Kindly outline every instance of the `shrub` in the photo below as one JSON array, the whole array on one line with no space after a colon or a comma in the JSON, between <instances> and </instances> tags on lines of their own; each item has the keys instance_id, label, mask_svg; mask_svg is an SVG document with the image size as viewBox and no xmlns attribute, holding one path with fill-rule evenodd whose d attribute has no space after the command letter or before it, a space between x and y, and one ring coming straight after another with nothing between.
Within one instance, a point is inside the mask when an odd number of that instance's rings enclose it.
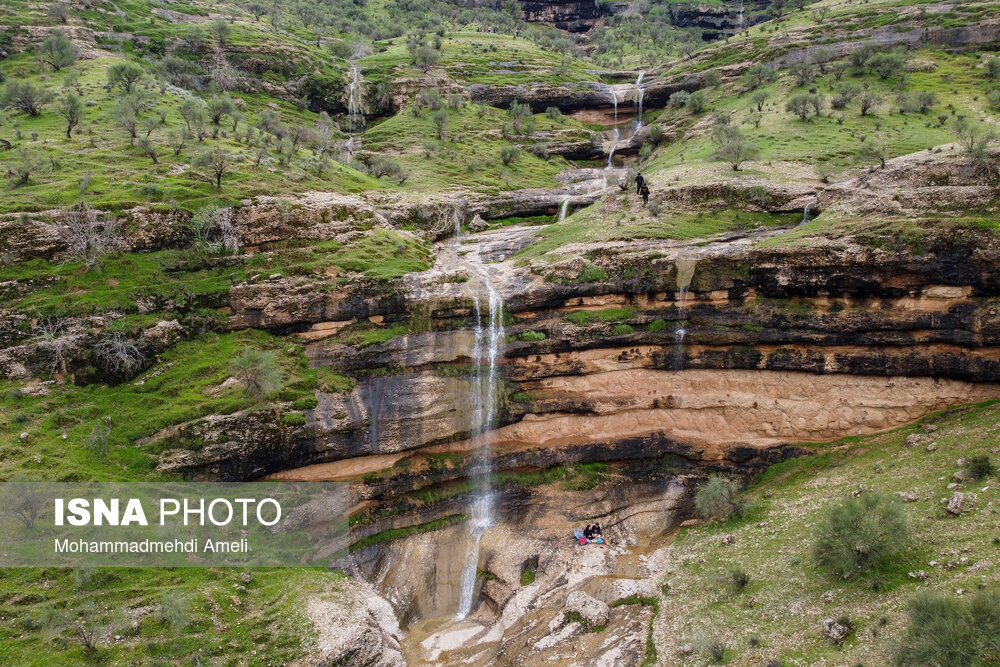
<instances>
[{"instance_id":1,"label":"shrub","mask_svg":"<svg viewBox=\"0 0 1000 667\"><path fill-rule=\"evenodd\" d=\"M977 480L988 478L995 472L995 468L989 456L987 455L977 455L968 459L966 469L971 478Z\"/></svg>"},{"instance_id":2,"label":"shrub","mask_svg":"<svg viewBox=\"0 0 1000 667\"><path fill-rule=\"evenodd\" d=\"M740 490L740 483L730 477L718 474L709 475L708 481L698 489L695 495L695 504L696 512L704 519L725 519L737 511L741 504L737 497Z\"/></svg>"},{"instance_id":3,"label":"shrub","mask_svg":"<svg viewBox=\"0 0 1000 667\"><path fill-rule=\"evenodd\" d=\"M647 325L647 331L652 332L658 332L663 331L667 329L667 324L664 319L660 318L655 320Z\"/></svg>"},{"instance_id":4,"label":"shrub","mask_svg":"<svg viewBox=\"0 0 1000 667\"><path fill-rule=\"evenodd\" d=\"M514 146L503 146L500 150L500 158L503 164L507 166L517 161L520 155L520 150Z\"/></svg>"},{"instance_id":5,"label":"shrub","mask_svg":"<svg viewBox=\"0 0 1000 667\"><path fill-rule=\"evenodd\" d=\"M188 624L189 602L187 598L183 593L176 591L166 591L161 594L159 606L157 612L157 618L162 622L174 628L182 628Z\"/></svg>"},{"instance_id":6,"label":"shrub","mask_svg":"<svg viewBox=\"0 0 1000 667\"><path fill-rule=\"evenodd\" d=\"M282 385L281 378L276 357L273 352L251 348L243 348L239 354L230 362L230 370L235 378L244 385L244 395L262 397L270 396L280 391Z\"/></svg>"},{"instance_id":7,"label":"shrub","mask_svg":"<svg viewBox=\"0 0 1000 667\"><path fill-rule=\"evenodd\" d=\"M750 576L745 570L737 566L728 570L722 578L722 581L735 593L741 593L750 582Z\"/></svg>"},{"instance_id":8,"label":"shrub","mask_svg":"<svg viewBox=\"0 0 1000 667\"><path fill-rule=\"evenodd\" d=\"M540 341L546 339L546 334L543 332L538 332L529 330L522 333L518 336L519 340L526 341Z\"/></svg>"},{"instance_id":9,"label":"shrub","mask_svg":"<svg viewBox=\"0 0 1000 667\"><path fill-rule=\"evenodd\" d=\"M682 90L681 91L677 91L671 94L668 100L668 105L672 108L679 108L683 107L687 104L690 94Z\"/></svg>"},{"instance_id":10,"label":"shrub","mask_svg":"<svg viewBox=\"0 0 1000 667\"><path fill-rule=\"evenodd\" d=\"M617 336L618 335L626 335L634 333L634 328L628 324L622 323L615 325L612 329L612 334Z\"/></svg>"},{"instance_id":11,"label":"shrub","mask_svg":"<svg viewBox=\"0 0 1000 667\"><path fill-rule=\"evenodd\" d=\"M531 585L535 581L536 577L536 573L534 569L529 568L525 568L521 574L520 579L520 585L525 586Z\"/></svg>"},{"instance_id":12,"label":"shrub","mask_svg":"<svg viewBox=\"0 0 1000 667\"><path fill-rule=\"evenodd\" d=\"M849 497L842 502L828 507L824 516L816 527L813 555L817 565L839 576L846 578L857 572L881 566L890 558L906 548L910 540L909 522L900 502L893 496L878 492L869 492L856 497Z\"/></svg>"},{"instance_id":13,"label":"shrub","mask_svg":"<svg viewBox=\"0 0 1000 667\"><path fill-rule=\"evenodd\" d=\"M39 45L39 57L57 71L74 63L78 55L78 50L74 43L65 34L62 30L55 30Z\"/></svg>"},{"instance_id":14,"label":"shrub","mask_svg":"<svg viewBox=\"0 0 1000 667\"><path fill-rule=\"evenodd\" d=\"M728 647L725 641L717 639L709 639L704 642L701 647L701 653L712 663L720 663L725 659L725 655Z\"/></svg>"},{"instance_id":15,"label":"shrub","mask_svg":"<svg viewBox=\"0 0 1000 667\"><path fill-rule=\"evenodd\" d=\"M922 591L911 599L909 607L909 623L894 657L894 663L900 667L915 665L947 665L956 667L995 664L1000 655L1000 593L994 590L979 592L970 598L963 599Z\"/></svg>"},{"instance_id":16,"label":"shrub","mask_svg":"<svg viewBox=\"0 0 1000 667\"><path fill-rule=\"evenodd\" d=\"M703 91L699 90L691 94L686 101L686 107L692 114L699 114L703 112L707 102L706 97Z\"/></svg>"}]
</instances>

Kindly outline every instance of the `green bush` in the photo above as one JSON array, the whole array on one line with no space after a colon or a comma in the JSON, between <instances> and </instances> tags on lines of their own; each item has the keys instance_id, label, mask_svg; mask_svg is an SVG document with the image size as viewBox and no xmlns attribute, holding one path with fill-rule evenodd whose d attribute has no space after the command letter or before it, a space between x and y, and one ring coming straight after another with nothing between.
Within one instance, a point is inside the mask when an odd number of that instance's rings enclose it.
<instances>
[{"instance_id":1,"label":"green bush","mask_svg":"<svg viewBox=\"0 0 1000 667\"><path fill-rule=\"evenodd\" d=\"M317 407L318 401L315 396L305 396L293 401L292 406L293 410L302 410L313 409Z\"/></svg>"},{"instance_id":2,"label":"green bush","mask_svg":"<svg viewBox=\"0 0 1000 667\"><path fill-rule=\"evenodd\" d=\"M909 607L909 624L894 657L894 663L899 666L930 665L943 665L958 667L1000 664L1000 592L992 591L981 591L969 598L964 599L922 591L911 599Z\"/></svg>"},{"instance_id":3,"label":"green bush","mask_svg":"<svg viewBox=\"0 0 1000 667\"><path fill-rule=\"evenodd\" d=\"M978 455L969 458L966 467L968 473L972 479L979 480L988 478L995 472L995 468L989 456L987 455Z\"/></svg>"},{"instance_id":4,"label":"green bush","mask_svg":"<svg viewBox=\"0 0 1000 667\"><path fill-rule=\"evenodd\" d=\"M584 267L576 281L582 283L599 282L607 281L608 277L605 272L595 265L587 263Z\"/></svg>"},{"instance_id":5,"label":"green bush","mask_svg":"<svg viewBox=\"0 0 1000 667\"><path fill-rule=\"evenodd\" d=\"M530 568L525 568L522 573L520 579L520 583L522 586L526 586L530 585L535 582L536 576L536 571Z\"/></svg>"},{"instance_id":6,"label":"green bush","mask_svg":"<svg viewBox=\"0 0 1000 667\"><path fill-rule=\"evenodd\" d=\"M520 333L518 337L519 340L524 341L540 341L546 339L546 334L543 332L538 332L531 330Z\"/></svg>"},{"instance_id":7,"label":"green bush","mask_svg":"<svg viewBox=\"0 0 1000 667\"><path fill-rule=\"evenodd\" d=\"M718 474L709 475L708 481L698 489L695 495L695 506L697 514L704 519L718 519L723 520L741 509L741 503L738 497L740 490L740 483L730 477Z\"/></svg>"},{"instance_id":8,"label":"green bush","mask_svg":"<svg viewBox=\"0 0 1000 667\"><path fill-rule=\"evenodd\" d=\"M634 328L627 324L622 323L615 325L612 329L612 335L626 335L634 333Z\"/></svg>"},{"instance_id":9,"label":"green bush","mask_svg":"<svg viewBox=\"0 0 1000 667\"><path fill-rule=\"evenodd\" d=\"M647 325L647 331L652 332L658 332L663 331L667 329L667 324L664 319L660 318L655 320Z\"/></svg>"},{"instance_id":10,"label":"green bush","mask_svg":"<svg viewBox=\"0 0 1000 667\"><path fill-rule=\"evenodd\" d=\"M881 566L890 558L906 548L910 540L909 522L907 516L898 499L893 496L879 492L869 492L856 497L850 497L838 504L829 506L815 530L814 558L818 566L844 578L857 572Z\"/></svg>"}]
</instances>

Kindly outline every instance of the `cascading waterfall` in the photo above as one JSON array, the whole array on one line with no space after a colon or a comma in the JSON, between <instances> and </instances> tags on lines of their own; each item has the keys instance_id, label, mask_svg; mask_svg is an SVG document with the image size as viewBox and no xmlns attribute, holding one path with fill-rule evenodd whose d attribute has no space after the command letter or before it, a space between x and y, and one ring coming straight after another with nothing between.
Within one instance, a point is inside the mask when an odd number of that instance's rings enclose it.
<instances>
[{"instance_id":1,"label":"cascading waterfall","mask_svg":"<svg viewBox=\"0 0 1000 667\"><path fill-rule=\"evenodd\" d=\"M565 218L567 213L569 201L568 195L562 202L558 213L557 222L562 222Z\"/></svg>"},{"instance_id":2,"label":"cascading waterfall","mask_svg":"<svg viewBox=\"0 0 1000 667\"><path fill-rule=\"evenodd\" d=\"M505 336L503 322L503 304L500 296L489 281L488 276L483 276L489 303L488 328L484 330L479 298L474 296L474 307L476 319L473 357L476 365L476 390L472 430L478 441L474 461L470 470L470 476L475 486L470 519L470 545L460 580L460 592L457 620L463 619L472 611L479 558L479 547L482 536L495 521L495 497L491 485L492 469L491 430L495 422L498 398L497 391L500 378L499 364L502 357Z\"/></svg>"},{"instance_id":3,"label":"cascading waterfall","mask_svg":"<svg viewBox=\"0 0 1000 667\"><path fill-rule=\"evenodd\" d=\"M738 19L739 32L742 32L744 28L744 0L740 0Z\"/></svg>"},{"instance_id":4,"label":"cascading waterfall","mask_svg":"<svg viewBox=\"0 0 1000 667\"><path fill-rule=\"evenodd\" d=\"M462 233L462 221L459 208L457 207L453 209L453 216L454 236L456 239L460 237Z\"/></svg>"},{"instance_id":5,"label":"cascading waterfall","mask_svg":"<svg viewBox=\"0 0 1000 667\"><path fill-rule=\"evenodd\" d=\"M634 131L637 131L643 127L643 106L644 90L642 87L642 80L644 76L644 72L640 72L638 75L634 85L635 87L635 101L637 108L637 112L636 121L634 127Z\"/></svg>"},{"instance_id":6,"label":"cascading waterfall","mask_svg":"<svg viewBox=\"0 0 1000 667\"><path fill-rule=\"evenodd\" d=\"M682 259L678 258L675 262L678 292L677 306L678 310L678 323L676 331L673 366L675 370L679 370L683 367L684 357L684 345L686 334L686 330L683 325L683 321L686 317L686 302L697 261L692 259Z\"/></svg>"},{"instance_id":7,"label":"cascading waterfall","mask_svg":"<svg viewBox=\"0 0 1000 667\"><path fill-rule=\"evenodd\" d=\"M348 130L351 135L355 134L359 128L363 126L363 115L361 105L361 75L360 70L356 64L352 63L350 70L351 80L348 86Z\"/></svg>"},{"instance_id":8,"label":"cascading waterfall","mask_svg":"<svg viewBox=\"0 0 1000 667\"><path fill-rule=\"evenodd\" d=\"M617 91L613 88L609 87L614 107L614 122L613 137L605 169L609 171L613 165L612 159L620 139L620 130L618 126L618 96Z\"/></svg>"},{"instance_id":9,"label":"cascading waterfall","mask_svg":"<svg viewBox=\"0 0 1000 667\"><path fill-rule=\"evenodd\" d=\"M799 224L801 225L806 223L811 220L810 215L810 211L811 203L807 203L804 209L803 218Z\"/></svg>"}]
</instances>

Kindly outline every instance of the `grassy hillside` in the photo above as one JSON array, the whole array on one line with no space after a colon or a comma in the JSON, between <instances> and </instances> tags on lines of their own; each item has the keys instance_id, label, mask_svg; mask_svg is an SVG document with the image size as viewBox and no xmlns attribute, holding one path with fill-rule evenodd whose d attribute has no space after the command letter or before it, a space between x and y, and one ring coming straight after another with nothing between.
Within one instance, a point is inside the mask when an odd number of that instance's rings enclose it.
<instances>
[{"instance_id":1,"label":"grassy hillside","mask_svg":"<svg viewBox=\"0 0 1000 667\"><path fill-rule=\"evenodd\" d=\"M664 597L656 624L657 644L681 664L702 664L711 659L711 644L725 644L724 664L757 665L769 659L785 664L890 664L908 626L907 604L918 591L929 591L967 599L984 587L994 586L1000 574L1000 524L995 517L1000 500L995 477L965 481L948 490L954 474L968 466L956 463L983 454L998 462L995 434L1000 408L996 403L950 410L924 419L922 424L890 433L814 446L806 457L773 466L744 493L750 507L742 517L683 530L671 549L671 568L663 580ZM911 494L917 500L902 504L913 535L908 547L885 567L844 580L818 567L813 561L814 532L826 508L861 490ZM821 620L846 616L856 629L839 646L822 635ZM957 490L975 498L974 504L959 517L949 513L942 502ZM732 572L743 572L748 580L733 587ZM685 644L696 650L689 657L679 654ZM920 442L913 447L905 443L915 435ZM993 664L987 660L965 664Z\"/></svg>"}]
</instances>

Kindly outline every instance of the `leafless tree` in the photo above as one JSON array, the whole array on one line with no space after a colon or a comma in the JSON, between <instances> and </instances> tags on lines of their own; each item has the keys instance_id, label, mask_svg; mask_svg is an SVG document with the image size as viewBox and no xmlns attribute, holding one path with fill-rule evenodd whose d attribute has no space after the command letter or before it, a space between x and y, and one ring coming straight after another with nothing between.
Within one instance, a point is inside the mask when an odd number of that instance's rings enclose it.
<instances>
[{"instance_id":1,"label":"leafless tree","mask_svg":"<svg viewBox=\"0 0 1000 667\"><path fill-rule=\"evenodd\" d=\"M8 511L8 514L18 519L23 524L26 529L32 529L41 511L45 505L45 498L39 494L28 491L19 496Z\"/></svg>"},{"instance_id":2,"label":"leafless tree","mask_svg":"<svg viewBox=\"0 0 1000 667\"><path fill-rule=\"evenodd\" d=\"M39 347L45 352L51 372L59 371L63 373L67 372L66 360L74 345L74 337L67 334L65 319L54 317L47 317L39 320L35 325L36 339Z\"/></svg>"},{"instance_id":3,"label":"leafless tree","mask_svg":"<svg viewBox=\"0 0 1000 667\"><path fill-rule=\"evenodd\" d=\"M112 332L97 343L94 349L95 354L102 367L109 372L122 377L128 377L141 368L144 362L144 356L133 340L127 338L120 332Z\"/></svg>"},{"instance_id":4,"label":"leafless tree","mask_svg":"<svg viewBox=\"0 0 1000 667\"><path fill-rule=\"evenodd\" d=\"M121 248L120 224L114 218L102 218L97 211L86 204L82 203L64 211L60 231L67 248L68 259L82 261L86 272L98 266L103 257Z\"/></svg>"}]
</instances>

